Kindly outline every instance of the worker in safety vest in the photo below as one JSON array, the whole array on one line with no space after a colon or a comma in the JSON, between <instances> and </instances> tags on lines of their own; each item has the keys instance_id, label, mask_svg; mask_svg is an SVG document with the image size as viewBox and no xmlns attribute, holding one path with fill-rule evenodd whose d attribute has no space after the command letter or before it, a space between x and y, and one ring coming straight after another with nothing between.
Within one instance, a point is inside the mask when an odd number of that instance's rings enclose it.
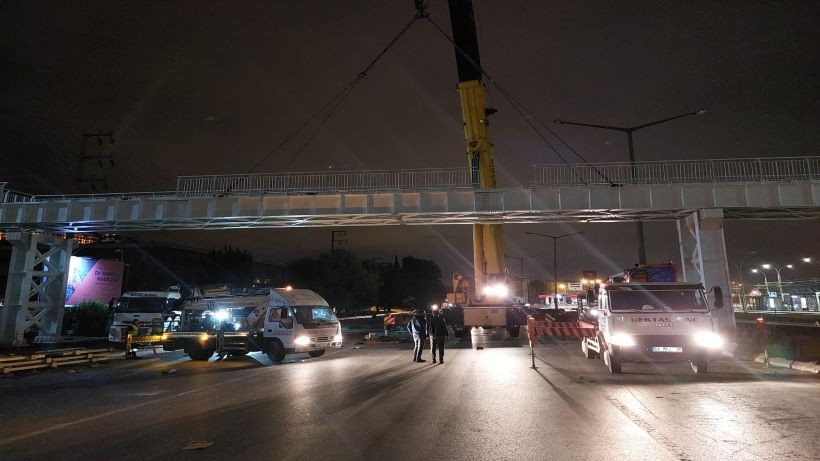
<instances>
[{"instance_id":1,"label":"worker in safety vest","mask_svg":"<svg viewBox=\"0 0 820 461\"><path fill-rule=\"evenodd\" d=\"M125 347L126 351L125 357L128 359L137 359L137 350L132 343L133 337L139 335L139 320L134 319L128 327L126 335L126 343Z\"/></svg>"}]
</instances>

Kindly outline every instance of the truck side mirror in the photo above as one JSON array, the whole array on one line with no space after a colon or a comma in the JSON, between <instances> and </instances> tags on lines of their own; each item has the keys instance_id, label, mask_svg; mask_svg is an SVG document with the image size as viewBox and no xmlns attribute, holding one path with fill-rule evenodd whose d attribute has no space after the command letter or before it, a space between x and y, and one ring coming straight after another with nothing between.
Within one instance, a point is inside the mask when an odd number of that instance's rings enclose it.
<instances>
[{"instance_id":1,"label":"truck side mirror","mask_svg":"<svg viewBox=\"0 0 820 461\"><path fill-rule=\"evenodd\" d=\"M714 294L714 307L715 309L719 309L723 307L723 299L722 288L719 286L714 286L712 290Z\"/></svg>"}]
</instances>

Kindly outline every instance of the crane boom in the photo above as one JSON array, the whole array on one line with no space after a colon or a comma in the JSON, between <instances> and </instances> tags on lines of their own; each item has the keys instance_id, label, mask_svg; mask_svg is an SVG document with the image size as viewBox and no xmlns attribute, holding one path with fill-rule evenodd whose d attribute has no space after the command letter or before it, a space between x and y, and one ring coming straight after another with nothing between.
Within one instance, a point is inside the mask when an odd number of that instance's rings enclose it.
<instances>
[{"instance_id":1,"label":"crane boom","mask_svg":"<svg viewBox=\"0 0 820 461\"><path fill-rule=\"evenodd\" d=\"M457 90L460 98L464 129L464 135L468 165L471 171L473 187L477 189L492 189L496 187L493 153L488 116L494 111L486 106L487 89L482 77L472 0L448 0L459 81ZM473 224L473 233L474 289L478 297L485 285L499 278L506 279L506 270L502 231L501 224Z\"/></svg>"}]
</instances>

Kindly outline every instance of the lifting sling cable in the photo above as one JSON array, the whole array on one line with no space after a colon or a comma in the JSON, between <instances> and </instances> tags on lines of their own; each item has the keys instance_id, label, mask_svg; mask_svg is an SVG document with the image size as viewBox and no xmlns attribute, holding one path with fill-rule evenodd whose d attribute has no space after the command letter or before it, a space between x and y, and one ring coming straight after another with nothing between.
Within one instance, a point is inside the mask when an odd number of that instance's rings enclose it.
<instances>
[{"instance_id":1,"label":"lifting sling cable","mask_svg":"<svg viewBox=\"0 0 820 461\"><path fill-rule=\"evenodd\" d=\"M505 98L524 120L535 132L538 136L561 160L565 164L570 165L567 161L549 141L537 128L533 123L532 120L536 121L546 130L557 139L585 163L589 165L591 163L583 157L556 133L545 124L521 103L508 92L480 66L462 49L456 43L429 15L422 17L428 20L439 33L454 46L458 53L471 63L474 67L478 68L481 73ZM597 168L593 167L595 172L612 186L619 186L602 173ZM583 182L582 178L577 178Z\"/></svg>"},{"instance_id":2,"label":"lifting sling cable","mask_svg":"<svg viewBox=\"0 0 820 461\"><path fill-rule=\"evenodd\" d=\"M416 16L393 38L389 42L365 68L345 87L333 96L330 100L298 127L282 141L269 153L248 170L249 175L277 152L307 126L317 118L330 107L332 107L325 117L320 121L319 125L297 151L293 157L289 160L288 165L293 162L304 149L314 138L318 132L341 105L357 84L367 76L367 74L375 65L410 28L421 16Z\"/></svg>"}]
</instances>

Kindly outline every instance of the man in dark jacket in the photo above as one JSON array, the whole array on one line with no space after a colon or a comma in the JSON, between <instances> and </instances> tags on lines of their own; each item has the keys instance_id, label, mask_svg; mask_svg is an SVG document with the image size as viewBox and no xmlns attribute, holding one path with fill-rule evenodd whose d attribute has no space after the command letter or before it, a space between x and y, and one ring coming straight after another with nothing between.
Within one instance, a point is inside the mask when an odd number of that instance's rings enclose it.
<instances>
[{"instance_id":1,"label":"man in dark jacket","mask_svg":"<svg viewBox=\"0 0 820 461\"><path fill-rule=\"evenodd\" d=\"M431 350L433 358L432 359L433 363L436 363L436 350L438 350L440 363L444 363L443 357L444 349L444 343L448 335L448 331L446 322L443 316L439 310L433 310L433 316L429 321L427 325L428 334L431 339Z\"/></svg>"},{"instance_id":2,"label":"man in dark jacket","mask_svg":"<svg viewBox=\"0 0 820 461\"><path fill-rule=\"evenodd\" d=\"M423 311L415 311L415 314L408 324L407 329L413 337L414 341L414 349L413 362L425 362L427 361L421 358L425 340L427 333L427 325Z\"/></svg>"}]
</instances>

